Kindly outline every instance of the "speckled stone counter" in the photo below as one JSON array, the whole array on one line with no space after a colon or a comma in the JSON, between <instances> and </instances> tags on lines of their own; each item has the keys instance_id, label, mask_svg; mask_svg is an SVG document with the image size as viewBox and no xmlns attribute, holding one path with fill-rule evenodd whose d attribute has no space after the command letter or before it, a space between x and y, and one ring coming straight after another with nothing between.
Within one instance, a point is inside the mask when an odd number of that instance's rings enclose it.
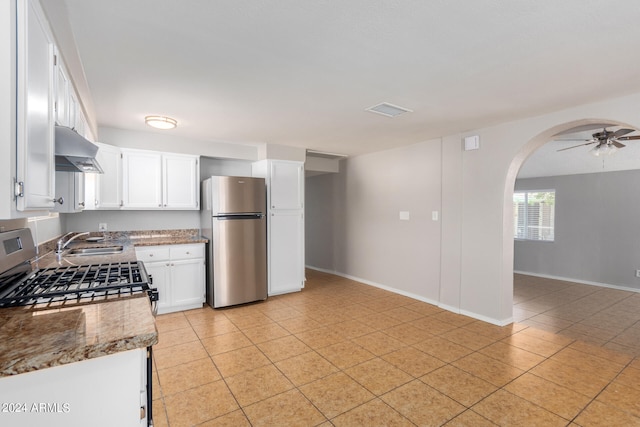
<instances>
[{"instance_id":1,"label":"speckled stone counter","mask_svg":"<svg viewBox=\"0 0 640 427\"><path fill-rule=\"evenodd\" d=\"M123 351L146 347L157 343L157 331L154 318L151 313L150 304L146 294L133 297L108 300L97 303L42 310L19 307L0 309L0 377L8 376L112 354Z\"/></svg>"},{"instance_id":2,"label":"speckled stone counter","mask_svg":"<svg viewBox=\"0 0 640 427\"><path fill-rule=\"evenodd\" d=\"M59 256L53 251L56 241L48 242L40 247L40 253L45 254L34 262L34 268L45 268L71 265L127 262L136 260L135 246L174 245L178 244L207 243L207 239L199 235L199 229L183 229L181 230L173 230L127 231L102 233L92 232L87 236L83 236L71 242L64 252ZM118 246L123 246L123 251L118 254L95 256L69 256L70 249L91 247ZM107 238L96 242L86 242L86 237L103 237Z\"/></svg>"},{"instance_id":3,"label":"speckled stone counter","mask_svg":"<svg viewBox=\"0 0 640 427\"><path fill-rule=\"evenodd\" d=\"M0 309L0 377L13 375L65 364L133 349L146 347L157 343L157 331L149 300L145 294L125 298L107 299L86 304L75 304L46 309L17 307ZM135 246L166 245L197 243L206 243L207 239L201 237L198 230L165 230L94 233L79 237L71 242L61 255L54 253L56 239L39 246L41 256L31 263L37 269L65 266L114 263L136 261ZM117 254L94 256L71 256L70 251L77 248L115 246L122 245L123 251ZM98 241L86 241L87 237L105 237Z\"/></svg>"}]
</instances>

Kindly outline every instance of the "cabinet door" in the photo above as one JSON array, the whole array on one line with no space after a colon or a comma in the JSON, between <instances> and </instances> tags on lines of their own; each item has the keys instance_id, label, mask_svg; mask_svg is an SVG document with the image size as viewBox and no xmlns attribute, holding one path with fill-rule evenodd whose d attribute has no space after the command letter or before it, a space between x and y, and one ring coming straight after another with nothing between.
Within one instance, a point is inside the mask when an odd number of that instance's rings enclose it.
<instances>
[{"instance_id":1,"label":"cabinet door","mask_svg":"<svg viewBox=\"0 0 640 427\"><path fill-rule=\"evenodd\" d=\"M123 207L130 209L157 209L162 208L162 156L160 153L148 151L122 150L123 156Z\"/></svg>"},{"instance_id":2,"label":"cabinet door","mask_svg":"<svg viewBox=\"0 0 640 427\"><path fill-rule=\"evenodd\" d=\"M60 55L56 52L56 61L55 68L56 72L55 97L55 120L57 124L64 126L69 126L69 80L61 61Z\"/></svg>"},{"instance_id":3,"label":"cabinet door","mask_svg":"<svg viewBox=\"0 0 640 427\"><path fill-rule=\"evenodd\" d=\"M204 259L194 259L190 260L171 261L171 270L172 304L173 306L201 305L204 301L205 288L204 287L204 272L205 270Z\"/></svg>"},{"instance_id":4,"label":"cabinet door","mask_svg":"<svg viewBox=\"0 0 640 427\"><path fill-rule=\"evenodd\" d=\"M61 204L57 203L53 210L57 212L68 213L81 212L84 208L84 173L64 172L60 171L55 173L55 186L56 190L55 195L57 200L61 199L62 203Z\"/></svg>"},{"instance_id":5,"label":"cabinet door","mask_svg":"<svg viewBox=\"0 0 640 427\"><path fill-rule=\"evenodd\" d=\"M168 312L171 305L172 296L170 294L170 288L169 284L171 279L170 274L170 262L168 261L154 262L144 262L147 273L152 276L152 286L158 290L159 297L158 302L158 314L162 314Z\"/></svg>"},{"instance_id":6,"label":"cabinet door","mask_svg":"<svg viewBox=\"0 0 640 427\"><path fill-rule=\"evenodd\" d=\"M302 212L285 212L271 213L269 219L269 295L277 294L299 290L303 287L304 275L304 225Z\"/></svg>"},{"instance_id":7,"label":"cabinet door","mask_svg":"<svg viewBox=\"0 0 640 427\"><path fill-rule=\"evenodd\" d=\"M77 131L76 125L78 113L79 106L77 98L73 91L69 91L68 96L68 126L73 129Z\"/></svg>"},{"instance_id":8,"label":"cabinet door","mask_svg":"<svg viewBox=\"0 0 640 427\"><path fill-rule=\"evenodd\" d=\"M303 205L303 184L304 174L302 162L271 161L270 174L270 209L302 209Z\"/></svg>"},{"instance_id":9,"label":"cabinet door","mask_svg":"<svg viewBox=\"0 0 640 427\"><path fill-rule=\"evenodd\" d=\"M54 162L54 91L54 43L43 12L36 0L17 2L18 24L17 69L17 150L16 181L23 184L17 192L17 209L21 211L49 209L53 208L55 167Z\"/></svg>"},{"instance_id":10,"label":"cabinet door","mask_svg":"<svg viewBox=\"0 0 640 427\"><path fill-rule=\"evenodd\" d=\"M105 173L101 174L89 174L95 182L95 200L94 204L96 209L118 209L123 205L122 190L122 157L120 148L105 144L96 143L99 148L96 158ZM88 205L91 201L87 200Z\"/></svg>"},{"instance_id":11,"label":"cabinet door","mask_svg":"<svg viewBox=\"0 0 640 427\"><path fill-rule=\"evenodd\" d=\"M163 207L170 209L199 209L199 178L198 157L185 155L170 155L164 154L163 159Z\"/></svg>"}]
</instances>

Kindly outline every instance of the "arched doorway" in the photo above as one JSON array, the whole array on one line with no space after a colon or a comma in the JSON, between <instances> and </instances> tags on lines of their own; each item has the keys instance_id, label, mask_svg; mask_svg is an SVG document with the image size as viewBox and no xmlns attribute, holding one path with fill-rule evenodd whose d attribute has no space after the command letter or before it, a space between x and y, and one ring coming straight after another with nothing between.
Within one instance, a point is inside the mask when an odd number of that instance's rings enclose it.
<instances>
[{"instance_id":1,"label":"arched doorway","mask_svg":"<svg viewBox=\"0 0 640 427\"><path fill-rule=\"evenodd\" d=\"M608 119L583 119L563 123L548 129L540 133L525 144L514 157L510 164L505 181L503 207L502 272L501 282L504 286L503 290L508 290L513 291L514 238L513 231L513 196L516 179L521 168L525 162L534 152L547 143L555 136L561 133L567 133L573 130L584 130L592 126L595 128L605 126L618 126L634 128L634 126L614 120Z\"/></svg>"}]
</instances>

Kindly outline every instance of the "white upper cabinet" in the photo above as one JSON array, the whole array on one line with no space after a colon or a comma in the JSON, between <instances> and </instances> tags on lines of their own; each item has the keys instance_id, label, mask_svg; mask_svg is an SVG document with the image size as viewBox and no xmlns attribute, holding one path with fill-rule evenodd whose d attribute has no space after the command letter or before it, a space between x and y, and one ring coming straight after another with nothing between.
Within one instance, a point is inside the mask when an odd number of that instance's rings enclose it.
<instances>
[{"instance_id":1,"label":"white upper cabinet","mask_svg":"<svg viewBox=\"0 0 640 427\"><path fill-rule=\"evenodd\" d=\"M303 209L303 203L304 166L301 162L270 160L270 184L269 188L270 196L270 209Z\"/></svg>"},{"instance_id":2,"label":"white upper cabinet","mask_svg":"<svg viewBox=\"0 0 640 427\"><path fill-rule=\"evenodd\" d=\"M55 212L70 213L81 212L85 207L85 197L84 180L85 174L81 173L67 172L58 171L55 175L56 201Z\"/></svg>"},{"instance_id":3,"label":"white upper cabinet","mask_svg":"<svg viewBox=\"0 0 640 427\"><path fill-rule=\"evenodd\" d=\"M18 211L47 210L54 208L55 177L54 148L54 44L48 24L38 2L34 0L18 1L17 16L18 43L17 50L17 110L16 185L17 207Z\"/></svg>"},{"instance_id":4,"label":"white upper cabinet","mask_svg":"<svg viewBox=\"0 0 640 427\"><path fill-rule=\"evenodd\" d=\"M95 143L99 148L96 159L103 170L104 174L85 173L85 195L87 209L100 209L107 210L118 209L123 205L122 190L122 156L120 148L105 144Z\"/></svg>"},{"instance_id":5,"label":"white upper cabinet","mask_svg":"<svg viewBox=\"0 0 640 427\"><path fill-rule=\"evenodd\" d=\"M195 210L199 209L199 156L164 153L149 151L123 149L123 209L170 209L175 210L188 209Z\"/></svg>"},{"instance_id":6,"label":"white upper cabinet","mask_svg":"<svg viewBox=\"0 0 640 427\"><path fill-rule=\"evenodd\" d=\"M162 193L162 157L161 153L146 151L123 149L123 207L129 209L153 209L162 208L163 204Z\"/></svg>"},{"instance_id":7,"label":"white upper cabinet","mask_svg":"<svg viewBox=\"0 0 640 427\"><path fill-rule=\"evenodd\" d=\"M69 107L69 97L70 87L71 87L67 73L62 63L62 61L58 53L56 53L55 68L55 75L56 79L55 84L55 121L58 125L65 126L70 126Z\"/></svg>"},{"instance_id":8,"label":"white upper cabinet","mask_svg":"<svg viewBox=\"0 0 640 427\"><path fill-rule=\"evenodd\" d=\"M188 155L170 154L163 154L163 207L170 209L199 209L199 178L198 157Z\"/></svg>"}]
</instances>

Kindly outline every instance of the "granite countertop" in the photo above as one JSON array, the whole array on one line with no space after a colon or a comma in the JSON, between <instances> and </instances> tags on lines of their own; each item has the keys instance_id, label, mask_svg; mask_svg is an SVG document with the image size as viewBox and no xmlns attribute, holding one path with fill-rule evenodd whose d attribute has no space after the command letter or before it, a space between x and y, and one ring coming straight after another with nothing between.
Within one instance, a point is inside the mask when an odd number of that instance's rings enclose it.
<instances>
[{"instance_id":1,"label":"granite countertop","mask_svg":"<svg viewBox=\"0 0 640 427\"><path fill-rule=\"evenodd\" d=\"M55 242L46 244L41 247L39 252L44 254L33 263L35 268L44 268L85 264L92 264L126 262L136 261L135 246L142 246L169 245L199 243L208 243L207 239L199 235L199 230L193 229L185 230L160 230L115 232L99 233L93 232L86 236L81 237L71 242L64 252L59 256L54 252ZM68 256L69 250L78 248L95 247L116 246L123 245L123 252L116 254L93 256ZM103 237L107 238L96 242L87 242L86 237Z\"/></svg>"},{"instance_id":2,"label":"granite countertop","mask_svg":"<svg viewBox=\"0 0 640 427\"><path fill-rule=\"evenodd\" d=\"M14 375L138 348L143 348L157 343L157 331L149 300L146 293L123 298L112 298L85 304L61 304L55 307L16 307L0 309L0 377ZM155 230L148 231L114 232L104 233L105 240L94 242L86 241L86 237L102 237L103 233L90 233L71 242L66 250L60 256L54 253L55 239L40 246L39 253L44 254L32 262L33 267L39 269L63 266L125 262L136 261L135 246L204 243L208 242L198 234L198 230ZM122 245L124 250L118 254L95 256L68 256L69 250L77 248L113 246Z\"/></svg>"},{"instance_id":3,"label":"granite countertop","mask_svg":"<svg viewBox=\"0 0 640 427\"><path fill-rule=\"evenodd\" d=\"M0 377L19 374L138 348L143 348L157 343L157 331L154 318L151 313L150 304L146 294L134 297L115 299L97 303L42 310L20 307L0 309Z\"/></svg>"}]
</instances>

